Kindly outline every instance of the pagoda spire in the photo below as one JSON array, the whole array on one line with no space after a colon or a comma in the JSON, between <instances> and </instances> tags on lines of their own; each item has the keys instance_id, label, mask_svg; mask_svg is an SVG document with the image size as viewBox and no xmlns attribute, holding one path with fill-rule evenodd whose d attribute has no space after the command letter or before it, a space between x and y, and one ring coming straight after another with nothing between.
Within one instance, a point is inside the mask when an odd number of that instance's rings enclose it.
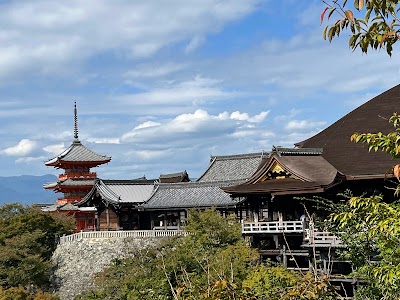
<instances>
[{"instance_id":1,"label":"pagoda spire","mask_svg":"<svg viewBox=\"0 0 400 300\"><path fill-rule=\"evenodd\" d=\"M74 144L75 142L79 143L80 142L78 136L78 124L77 109L76 100L74 103Z\"/></svg>"}]
</instances>

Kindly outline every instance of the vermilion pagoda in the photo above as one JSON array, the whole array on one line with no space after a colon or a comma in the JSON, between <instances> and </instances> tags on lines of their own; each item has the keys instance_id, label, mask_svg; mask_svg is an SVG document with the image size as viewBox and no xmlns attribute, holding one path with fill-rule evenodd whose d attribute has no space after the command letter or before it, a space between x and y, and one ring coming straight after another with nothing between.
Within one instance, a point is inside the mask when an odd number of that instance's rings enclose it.
<instances>
[{"instance_id":1,"label":"vermilion pagoda","mask_svg":"<svg viewBox=\"0 0 400 300\"><path fill-rule=\"evenodd\" d=\"M70 203L77 203L91 190L97 177L96 171L92 173L90 169L101 165L110 162L111 157L97 154L83 145L78 138L78 124L76 103L75 101L74 110L74 139L70 147L57 156L45 162L45 165L65 170L64 173L58 176L58 181L44 185L45 189L53 190L64 194L62 198L58 198L57 203L59 205Z\"/></svg>"}]
</instances>

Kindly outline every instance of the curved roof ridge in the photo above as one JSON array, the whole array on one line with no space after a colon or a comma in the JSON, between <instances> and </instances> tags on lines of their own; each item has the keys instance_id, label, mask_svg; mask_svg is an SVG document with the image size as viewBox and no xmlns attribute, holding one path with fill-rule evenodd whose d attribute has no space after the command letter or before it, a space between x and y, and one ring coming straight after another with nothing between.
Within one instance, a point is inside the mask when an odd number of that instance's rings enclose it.
<instances>
[{"instance_id":1,"label":"curved roof ridge","mask_svg":"<svg viewBox=\"0 0 400 300\"><path fill-rule=\"evenodd\" d=\"M96 184L98 188L98 190L103 197L110 201L115 201L115 200L110 198L104 191L105 191L111 195L112 196L118 199L121 199L121 195L116 194L113 190L108 187L102 180L99 180Z\"/></svg>"},{"instance_id":2,"label":"curved roof ridge","mask_svg":"<svg viewBox=\"0 0 400 300\"><path fill-rule=\"evenodd\" d=\"M224 159L224 160L240 158L253 157L257 157L261 156L261 157L267 154L268 154L268 152L262 151L261 152L247 153L240 154L226 155L219 155L211 156L211 158L218 160Z\"/></svg>"},{"instance_id":3,"label":"curved roof ridge","mask_svg":"<svg viewBox=\"0 0 400 300\"><path fill-rule=\"evenodd\" d=\"M197 182L201 180L207 173L215 162L216 160L216 158L212 156L211 155L210 162L207 168L204 172L195 182Z\"/></svg>"},{"instance_id":4,"label":"curved roof ridge","mask_svg":"<svg viewBox=\"0 0 400 300\"><path fill-rule=\"evenodd\" d=\"M149 202L154 196L159 188L159 184L158 182L154 182L154 185L153 190L148 198L143 204L145 204Z\"/></svg>"},{"instance_id":5,"label":"curved roof ridge","mask_svg":"<svg viewBox=\"0 0 400 300\"><path fill-rule=\"evenodd\" d=\"M218 186L226 184L234 184L246 181L244 180L227 180L223 181L213 181L201 182L195 181L189 182L169 183L163 183L157 182L157 186L165 188L169 187L170 188L192 187L207 186Z\"/></svg>"}]
</instances>

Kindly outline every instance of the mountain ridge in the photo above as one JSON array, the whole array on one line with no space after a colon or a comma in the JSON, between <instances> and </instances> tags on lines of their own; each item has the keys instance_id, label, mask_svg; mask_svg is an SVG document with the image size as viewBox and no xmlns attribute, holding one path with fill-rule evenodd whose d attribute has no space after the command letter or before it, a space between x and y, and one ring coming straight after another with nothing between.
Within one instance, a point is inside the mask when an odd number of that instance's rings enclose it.
<instances>
[{"instance_id":1,"label":"mountain ridge","mask_svg":"<svg viewBox=\"0 0 400 300\"><path fill-rule=\"evenodd\" d=\"M47 174L38 176L32 175L6 176L0 176L0 205L17 202L22 204L29 205L36 203L56 203L57 196L54 192L45 190L43 188L43 184L50 182L58 181L56 175Z\"/></svg>"}]
</instances>

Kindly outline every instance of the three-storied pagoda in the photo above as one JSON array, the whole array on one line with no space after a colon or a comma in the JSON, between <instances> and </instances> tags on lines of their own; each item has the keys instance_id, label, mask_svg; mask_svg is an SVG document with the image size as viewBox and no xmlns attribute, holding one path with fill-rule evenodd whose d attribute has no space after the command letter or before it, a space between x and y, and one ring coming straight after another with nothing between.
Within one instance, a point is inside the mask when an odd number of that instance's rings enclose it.
<instances>
[{"instance_id":1,"label":"three-storied pagoda","mask_svg":"<svg viewBox=\"0 0 400 300\"><path fill-rule=\"evenodd\" d=\"M53 190L64 194L63 197L57 200L57 204L60 205L70 203L77 203L91 190L97 177L96 171L92 173L90 169L109 162L111 157L97 154L83 145L78 138L78 123L76 101L74 107L74 139L70 147L57 156L45 162L45 165L65 170L64 173L59 175L57 182L50 183L43 185L45 189Z\"/></svg>"}]
</instances>

